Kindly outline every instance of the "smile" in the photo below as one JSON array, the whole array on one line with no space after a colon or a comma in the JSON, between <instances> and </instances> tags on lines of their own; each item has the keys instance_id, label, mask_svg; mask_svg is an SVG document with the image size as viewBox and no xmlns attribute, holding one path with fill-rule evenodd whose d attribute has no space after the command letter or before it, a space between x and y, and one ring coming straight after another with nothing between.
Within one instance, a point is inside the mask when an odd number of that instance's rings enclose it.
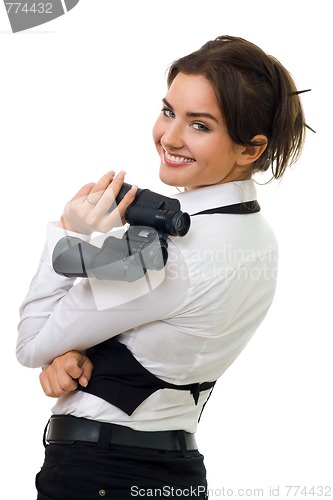
<instances>
[{"instance_id":1,"label":"smile","mask_svg":"<svg viewBox=\"0 0 333 500\"><path fill-rule=\"evenodd\" d=\"M165 163L169 165L182 165L191 163L195 162L195 160L191 158L189 158L178 156L171 155L170 153L163 148L163 155Z\"/></svg>"}]
</instances>

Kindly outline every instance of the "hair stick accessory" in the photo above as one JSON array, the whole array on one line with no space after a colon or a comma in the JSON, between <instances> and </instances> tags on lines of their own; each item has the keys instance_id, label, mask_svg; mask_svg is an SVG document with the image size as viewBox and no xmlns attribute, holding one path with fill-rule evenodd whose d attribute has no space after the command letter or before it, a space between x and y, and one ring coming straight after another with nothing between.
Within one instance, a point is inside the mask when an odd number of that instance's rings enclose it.
<instances>
[{"instance_id":1,"label":"hair stick accessory","mask_svg":"<svg viewBox=\"0 0 333 500\"><path fill-rule=\"evenodd\" d=\"M305 127L314 133L316 133L316 131L309 126L305 123L304 122Z\"/></svg>"},{"instance_id":2,"label":"hair stick accessory","mask_svg":"<svg viewBox=\"0 0 333 500\"><path fill-rule=\"evenodd\" d=\"M308 92L309 92L313 89L306 89L304 90L297 91L291 92L291 94L289 95L293 96ZM316 131L309 126L305 123L304 122L304 126L308 129L312 131L314 133L316 133Z\"/></svg>"},{"instance_id":3,"label":"hair stick accessory","mask_svg":"<svg viewBox=\"0 0 333 500\"><path fill-rule=\"evenodd\" d=\"M302 93L308 92L312 90L313 89L307 89L305 90L295 91L291 93L292 96L301 94Z\"/></svg>"}]
</instances>

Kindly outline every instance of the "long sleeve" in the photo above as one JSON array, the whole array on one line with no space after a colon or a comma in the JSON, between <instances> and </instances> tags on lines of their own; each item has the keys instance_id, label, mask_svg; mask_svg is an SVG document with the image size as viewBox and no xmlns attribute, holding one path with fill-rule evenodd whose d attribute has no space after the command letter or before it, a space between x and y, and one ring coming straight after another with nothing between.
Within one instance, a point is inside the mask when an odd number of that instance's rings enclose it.
<instances>
[{"instance_id":1,"label":"long sleeve","mask_svg":"<svg viewBox=\"0 0 333 500\"><path fill-rule=\"evenodd\" d=\"M63 236L63 231L50 224L48 231L48 236L38 269L20 309L20 321L18 326L17 357L21 364L31 367L46 366L57 356L72 349L83 350L114 336L144 324L162 319L170 314L178 305L181 294L186 292L186 280L174 280L166 279L165 270L159 272L155 271L133 283L108 280L85 279L77 280L58 275L53 269L51 261L52 250L57 239ZM180 281L184 281L182 288Z\"/></svg>"}]
</instances>

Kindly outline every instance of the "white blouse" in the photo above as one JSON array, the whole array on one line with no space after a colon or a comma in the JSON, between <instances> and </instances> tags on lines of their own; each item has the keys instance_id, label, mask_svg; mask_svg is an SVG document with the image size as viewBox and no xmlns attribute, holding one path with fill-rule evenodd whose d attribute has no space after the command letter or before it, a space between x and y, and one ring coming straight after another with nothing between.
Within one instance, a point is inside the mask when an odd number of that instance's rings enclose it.
<instances>
[{"instance_id":1,"label":"white blouse","mask_svg":"<svg viewBox=\"0 0 333 500\"><path fill-rule=\"evenodd\" d=\"M21 364L31 367L46 366L57 356L72 349L83 350L116 335L127 346L142 365L156 376L175 385L217 380L236 358L250 339L264 318L272 302L276 286L277 264L277 245L275 237L261 212L247 215L221 214L191 216L191 226L187 236L168 238L168 263L162 271L149 271L146 276L132 283L109 280L102 281L92 278L74 279L55 274L52 265L52 252L57 241L64 236L64 230L49 223L47 240L39 267L20 310L19 334L17 344L17 358ZM54 414L69 414L128 426L140 430L158 430L181 429L195 433L199 414L211 390L202 392L197 407L190 392L164 389L154 393L129 416L118 408L95 396L79 391L59 398L53 409ZM252 179L206 187L175 195L180 201L182 211L192 214L208 209L256 199L256 191ZM82 234L74 236L87 239Z\"/></svg>"}]
</instances>

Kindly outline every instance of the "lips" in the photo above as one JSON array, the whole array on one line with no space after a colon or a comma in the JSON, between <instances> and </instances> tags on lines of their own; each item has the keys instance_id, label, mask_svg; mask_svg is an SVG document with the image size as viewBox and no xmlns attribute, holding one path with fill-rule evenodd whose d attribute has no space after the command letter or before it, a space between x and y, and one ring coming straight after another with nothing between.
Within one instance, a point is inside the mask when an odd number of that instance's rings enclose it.
<instances>
[{"instance_id":1,"label":"lips","mask_svg":"<svg viewBox=\"0 0 333 500\"><path fill-rule=\"evenodd\" d=\"M182 156L178 156L172 155L163 147L162 151L163 153L163 159L165 163L169 166L173 166L175 167L187 165L196 161L192 158Z\"/></svg>"},{"instance_id":2,"label":"lips","mask_svg":"<svg viewBox=\"0 0 333 500\"><path fill-rule=\"evenodd\" d=\"M192 158L191 158L184 156L176 156L171 154L163 148L162 152L163 156L163 160L165 164L171 167L180 167L186 165L190 165L188 164L193 163L196 161Z\"/></svg>"}]
</instances>

